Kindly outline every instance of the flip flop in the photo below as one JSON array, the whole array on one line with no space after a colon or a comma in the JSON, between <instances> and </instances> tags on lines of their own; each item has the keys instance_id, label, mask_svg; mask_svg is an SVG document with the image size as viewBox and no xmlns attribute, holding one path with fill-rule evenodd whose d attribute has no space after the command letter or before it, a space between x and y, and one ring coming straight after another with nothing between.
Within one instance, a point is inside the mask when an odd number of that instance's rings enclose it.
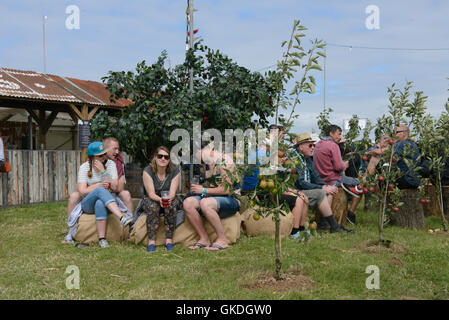
<instances>
[{"instance_id":1,"label":"flip flop","mask_svg":"<svg viewBox=\"0 0 449 320\"><path fill-rule=\"evenodd\" d=\"M210 250L206 248L207 251L219 251L224 250L229 248L227 247L223 247L217 244L213 244L208 247L210 248L214 248L218 250Z\"/></svg>"},{"instance_id":2,"label":"flip flop","mask_svg":"<svg viewBox=\"0 0 449 320\"><path fill-rule=\"evenodd\" d=\"M198 242L196 243L191 247L197 247L194 249L190 247L189 246L189 250L196 250L204 248L208 246L209 245L206 245Z\"/></svg>"}]
</instances>

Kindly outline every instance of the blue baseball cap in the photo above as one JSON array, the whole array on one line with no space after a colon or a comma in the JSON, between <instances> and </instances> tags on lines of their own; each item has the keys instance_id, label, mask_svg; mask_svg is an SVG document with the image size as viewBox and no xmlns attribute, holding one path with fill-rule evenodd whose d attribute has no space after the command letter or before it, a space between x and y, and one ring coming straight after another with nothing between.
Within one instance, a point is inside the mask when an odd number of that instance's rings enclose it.
<instances>
[{"instance_id":1,"label":"blue baseball cap","mask_svg":"<svg viewBox=\"0 0 449 320\"><path fill-rule=\"evenodd\" d=\"M106 153L107 151L105 148L103 143L101 142L96 141L89 144L87 150L87 155L90 156L98 156Z\"/></svg>"}]
</instances>

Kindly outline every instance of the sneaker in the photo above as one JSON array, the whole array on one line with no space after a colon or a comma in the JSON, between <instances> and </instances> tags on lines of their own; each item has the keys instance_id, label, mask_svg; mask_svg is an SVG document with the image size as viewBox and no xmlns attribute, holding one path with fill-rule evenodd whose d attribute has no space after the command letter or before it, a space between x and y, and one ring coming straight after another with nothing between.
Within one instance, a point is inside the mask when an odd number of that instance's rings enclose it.
<instances>
[{"instance_id":1,"label":"sneaker","mask_svg":"<svg viewBox=\"0 0 449 320\"><path fill-rule=\"evenodd\" d=\"M290 239L296 239L300 237L300 233L302 232L299 231L294 234L291 234L290 237Z\"/></svg>"},{"instance_id":2,"label":"sneaker","mask_svg":"<svg viewBox=\"0 0 449 320\"><path fill-rule=\"evenodd\" d=\"M128 226L130 223L131 225L132 219L127 217L128 216L123 216L120 221L121 221L121 222L123 226L124 227Z\"/></svg>"},{"instance_id":3,"label":"sneaker","mask_svg":"<svg viewBox=\"0 0 449 320\"><path fill-rule=\"evenodd\" d=\"M110 247L110 246L107 240L105 239L101 239L99 242L99 246L102 248L106 248Z\"/></svg>"},{"instance_id":4,"label":"sneaker","mask_svg":"<svg viewBox=\"0 0 449 320\"><path fill-rule=\"evenodd\" d=\"M299 231L296 233L292 235L290 235L290 239L298 239L298 241L303 241L307 238L306 237L311 235L310 230L304 230L303 232ZM305 235L304 233L305 231Z\"/></svg>"},{"instance_id":5,"label":"sneaker","mask_svg":"<svg viewBox=\"0 0 449 320\"><path fill-rule=\"evenodd\" d=\"M152 245L148 245L146 249L147 252L154 252L156 251L156 247L155 244L150 244Z\"/></svg>"},{"instance_id":6,"label":"sneaker","mask_svg":"<svg viewBox=\"0 0 449 320\"><path fill-rule=\"evenodd\" d=\"M168 251L172 251L174 248L174 244L172 243L168 243L165 245L165 249Z\"/></svg>"},{"instance_id":7,"label":"sneaker","mask_svg":"<svg viewBox=\"0 0 449 320\"><path fill-rule=\"evenodd\" d=\"M61 242L64 244L74 244L75 243L73 239L65 239Z\"/></svg>"},{"instance_id":8,"label":"sneaker","mask_svg":"<svg viewBox=\"0 0 449 320\"><path fill-rule=\"evenodd\" d=\"M351 186L343 184L341 185L344 190L351 195L357 198L361 198L359 197L363 194L363 190L358 189L358 187L356 186Z\"/></svg>"},{"instance_id":9,"label":"sneaker","mask_svg":"<svg viewBox=\"0 0 449 320\"><path fill-rule=\"evenodd\" d=\"M353 234L354 232L354 230L349 230L344 228L343 226L339 225L339 227L334 229L331 228L330 231L330 233L348 233Z\"/></svg>"},{"instance_id":10,"label":"sneaker","mask_svg":"<svg viewBox=\"0 0 449 320\"><path fill-rule=\"evenodd\" d=\"M352 213L354 212L348 210L346 217L346 220L353 225L356 225L356 217L355 213Z\"/></svg>"}]
</instances>

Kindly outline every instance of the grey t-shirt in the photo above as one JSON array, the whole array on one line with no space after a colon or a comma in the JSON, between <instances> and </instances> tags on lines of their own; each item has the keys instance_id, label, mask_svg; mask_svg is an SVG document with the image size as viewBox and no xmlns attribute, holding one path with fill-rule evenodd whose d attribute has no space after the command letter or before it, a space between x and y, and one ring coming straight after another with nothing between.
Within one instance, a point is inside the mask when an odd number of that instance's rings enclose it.
<instances>
[{"instance_id":1,"label":"grey t-shirt","mask_svg":"<svg viewBox=\"0 0 449 320\"><path fill-rule=\"evenodd\" d=\"M171 172L166 174L166 176L165 180L161 181L155 172L152 171L151 166L148 166L144 168L145 173L146 172L150 175L153 180L155 192L159 197L161 195L161 191L168 191L170 190L171 182L177 175L180 172L179 167L176 166ZM144 194L147 195L145 188L144 189Z\"/></svg>"}]
</instances>

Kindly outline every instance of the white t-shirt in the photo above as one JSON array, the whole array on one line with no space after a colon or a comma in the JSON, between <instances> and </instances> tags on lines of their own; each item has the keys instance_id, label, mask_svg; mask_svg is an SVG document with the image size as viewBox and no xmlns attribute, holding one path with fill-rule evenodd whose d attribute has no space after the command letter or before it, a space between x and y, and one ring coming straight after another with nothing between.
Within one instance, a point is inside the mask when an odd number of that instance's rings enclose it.
<instances>
[{"instance_id":1,"label":"white t-shirt","mask_svg":"<svg viewBox=\"0 0 449 320\"><path fill-rule=\"evenodd\" d=\"M78 172L78 183L87 183L88 186L98 183L102 182L103 177L100 172L96 172L95 169L92 169L92 177L90 178L88 177L89 167L90 169L89 161L87 161L81 165ZM118 179L118 177L116 165L114 161L108 160L107 161L105 166L106 172L110 174L112 179Z\"/></svg>"}]
</instances>

